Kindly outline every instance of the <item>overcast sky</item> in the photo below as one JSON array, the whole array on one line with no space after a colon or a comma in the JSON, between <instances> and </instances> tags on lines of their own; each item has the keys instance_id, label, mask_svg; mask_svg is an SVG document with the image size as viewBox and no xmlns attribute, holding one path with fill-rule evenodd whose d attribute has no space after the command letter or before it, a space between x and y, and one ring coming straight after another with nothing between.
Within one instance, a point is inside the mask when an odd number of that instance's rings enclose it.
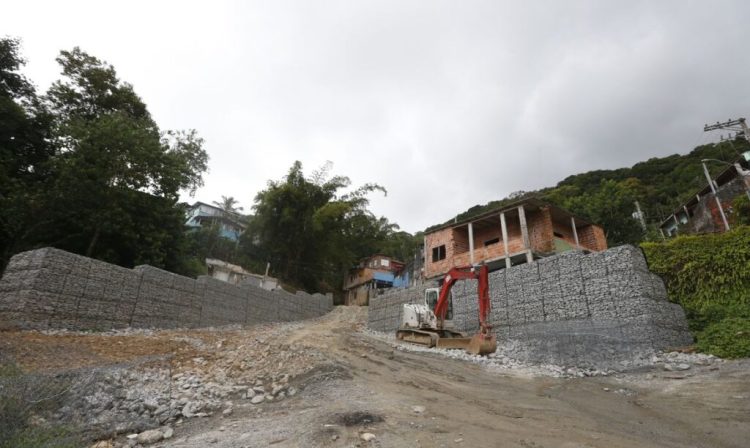
<instances>
[{"instance_id":1,"label":"overcast sky","mask_svg":"<svg viewBox=\"0 0 750 448\"><path fill-rule=\"evenodd\" d=\"M529 190L553 185L569 175L593 169L628 166L651 157L687 152L698 144L719 139L717 135L703 135L703 123L750 115L749 3L745 1L547 1L308 1L97 2L24 0L4 3L0 17L0 35L20 37L28 63L24 71L43 92L60 74L55 58L59 51L76 46L114 65L121 79L134 85L162 129L197 129L206 142L211 162L205 185L192 200L210 201L233 195L249 211L256 193L271 179L280 179L297 159L308 173L330 160L336 174L349 175L355 185L373 181L387 187L389 196L373 195L371 209L412 232L446 220L472 206L504 197L515 190Z\"/></svg>"}]
</instances>

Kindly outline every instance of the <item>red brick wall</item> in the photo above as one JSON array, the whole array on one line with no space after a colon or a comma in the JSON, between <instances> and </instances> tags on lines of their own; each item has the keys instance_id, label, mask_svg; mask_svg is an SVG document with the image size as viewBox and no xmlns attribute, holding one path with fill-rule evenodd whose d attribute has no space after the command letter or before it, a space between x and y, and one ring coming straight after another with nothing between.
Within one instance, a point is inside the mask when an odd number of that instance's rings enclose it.
<instances>
[{"instance_id":1,"label":"red brick wall","mask_svg":"<svg viewBox=\"0 0 750 448\"><path fill-rule=\"evenodd\" d=\"M724 222L722 218L715 200L712 199L707 202L707 205L710 211L713 225L713 231L718 232L724 232L725 230ZM726 216L727 214L726 210L730 209L733 205L732 201L720 200L721 204L724 211ZM726 217L729 219L729 216Z\"/></svg>"},{"instance_id":2,"label":"red brick wall","mask_svg":"<svg viewBox=\"0 0 750 448\"><path fill-rule=\"evenodd\" d=\"M425 236L426 251L425 270L425 278L431 278L446 272L453 266L453 259L455 255L452 235L454 229L446 228ZM437 262L432 262L432 249L441 245L446 245L446 258Z\"/></svg>"},{"instance_id":3,"label":"red brick wall","mask_svg":"<svg viewBox=\"0 0 750 448\"><path fill-rule=\"evenodd\" d=\"M579 242L582 248L594 251L602 251L607 249L607 244L606 237L602 228L595 225L589 225L578 229Z\"/></svg>"},{"instance_id":4,"label":"red brick wall","mask_svg":"<svg viewBox=\"0 0 750 448\"><path fill-rule=\"evenodd\" d=\"M575 247L575 239L572 228L569 222L568 223L555 221L553 224L553 231L561 235L563 240L569 244L570 246ZM561 238L556 236L555 236L555 238Z\"/></svg>"},{"instance_id":5,"label":"red brick wall","mask_svg":"<svg viewBox=\"0 0 750 448\"><path fill-rule=\"evenodd\" d=\"M553 227L552 218L548 207L544 207L537 211L531 212L526 211L527 224L529 231L530 244L533 250L537 252L546 253L554 252Z\"/></svg>"},{"instance_id":6,"label":"red brick wall","mask_svg":"<svg viewBox=\"0 0 750 448\"><path fill-rule=\"evenodd\" d=\"M468 231L464 226L457 228L451 229L451 232L453 244L453 253L457 255L458 254L464 253L469 251L469 244Z\"/></svg>"},{"instance_id":7,"label":"red brick wall","mask_svg":"<svg viewBox=\"0 0 750 448\"><path fill-rule=\"evenodd\" d=\"M469 252L468 231L466 224L456 228L448 228L426 235L426 245L425 278L432 278L447 273L452 267L469 265L471 260ZM575 244L570 226L553 222L549 208L543 208L537 211L526 211L526 217L532 250L541 253L552 253L555 249L553 232L558 231L571 245ZM498 213L497 225L474 230L474 259L476 263L505 256L500 222ZM598 227L589 225L579 228L579 241L582 247L594 251L601 251L607 248L604 232ZM516 254L525 251L518 215L514 213L506 213L506 224L508 232L508 254ZM432 263L432 249L444 244L446 248L446 259ZM485 247L483 242L495 238L501 238L498 243Z\"/></svg>"}]
</instances>

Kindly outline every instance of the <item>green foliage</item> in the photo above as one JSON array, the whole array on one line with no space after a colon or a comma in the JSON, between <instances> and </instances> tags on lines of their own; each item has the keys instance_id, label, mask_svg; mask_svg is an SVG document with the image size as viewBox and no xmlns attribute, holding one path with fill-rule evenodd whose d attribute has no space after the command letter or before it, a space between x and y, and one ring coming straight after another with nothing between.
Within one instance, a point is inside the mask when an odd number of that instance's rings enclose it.
<instances>
[{"instance_id":1,"label":"green foliage","mask_svg":"<svg viewBox=\"0 0 750 448\"><path fill-rule=\"evenodd\" d=\"M62 52L57 60L61 64L63 78L53 84L45 96L37 96L32 86L18 71L23 64L18 52L18 40L0 38L0 161L0 270L13 253L41 246L52 246L126 266L146 263L171 270L186 269L180 253L187 245L184 239L184 209L177 201L180 191L193 192L202 185L202 174L206 171L208 157L203 147L203 140L193 131L161 131L151 117L145 104L129 84L120 81L113 67L77 48Z\"/></svg>"},{"instance_id":2,"label":"green foliage","mask_svg":"<svg viewBox=\"0 0 750 448\"><path fill-rule=\"evenodd\" d=\"M207 258L213 258L235 264L240 264L242 262L238 248L238 243L222 236L221 236L219 226L206 226L190 230L186 236L187 245L185 249L186 257L189 259L187 268L195 271L188 273L192 276L201 275L206 273L204 260Z\"/></svg>"},{"instance_id":3,"label":"green foliage","mask_svg":"<svg viewBox=\"0 0 750 448\"><path fill-rule=\"evenodd\" d=\"M30 223L39 218L39 213L43 208L39 197L48 191L46 180L49 176L49 163L55 151L51 143L52 137L52 118L42 101L37 96L32 84L18 71L24 62L19 53L19 43L18 39L0 38L0 211L0 271L4 266L5 262L15 251L20 237L24 235Z\"/></svg>"},{"instance_id":4,"label":"green foliage","mask_svg":"<svg viewBox=\"0 0 750 448\"><path fill-rule=\"evenodd\" d=\"M653 228L659 224L677 207L691 197L705 185L705 178L702 172L701 159L710 158L733 162L739 154L750 149L750 144L743 137L731 141L700 146L688 154L654 158L636 164L631 167L611 170L596 170L570 176L560 182L556 186L530 192L521 191L512 193L506 198L483 205L477 205L458 215L459 220L466 219L530 196L535 196L567 209L603 227L610 245L626 243L634 244L644 240L653 241L659 239L658 232L648 231L644 234L639 224L632 216L635 211L634 201L638 200L644 213L648 228ZM719 164L710 165L713 175L727 168Z\"/></svg>"},{"instance_id":5,"label":"green foliage","mask_svg":"<svg viewBox=\"0 0 750 448\"><path fill-rule=\"evenodd\" d=\"M661 243L643 243L642 247L648 260L650 269L664 278L671 300L685 307L691 330L695 333L699 348L721 356L750 356L746 340L728 337L730 330L745 325L750 317L750 235L750 227L740 226L727 233L697 236L683 236Z\"/></svg>"},{"instance_id":6,"label":"green foliage","mask_svg":"<svg viewBox=\"0 0 750 448\"><path fill-rule=\"evenodd\" d=\"M750 357L750 318L744 317L731 317L708 325L704 331L700 333L697 346L700 351L711 353L720 357L729 358Z\"/></svg>"},{"instance_id":7,"label":"green foliage","mask_svg":"<svg viewBox=\"0 0 750 448\"><path fill-rule=\"evenodd\" d=\"M80 448L84 442L79 435L66 426L61 425L57 425L52 427L43 427L25 426L21 429L15 432L7 439L0 441L0 448Z\"/></svg>"},{"instance_id":8,"label":"green foliage","mask_svg":"<svg viewBox=\"0 0 750 448\"><path fill-rule=\"evenodd\" d=\"M71 448L84 446L85 442L80 433L75 431L72 427L33 420L35 416L44 416L55 412L64 405L67 391L70 386L69 380L43 375L32 375L26 373L10 360L0 356L0 448Z\"/></svg>"},{"instance_id":9,"label":"green foliage","mask_svg":"<svg viewBox=\"0 0 750 448\"><path fill-rule=\"evenodd\" d=\"M732 215L734 219L733 224L736 225L750 225L750 199L748 199L747 195L741 195L734 199L733 204L733 208L736 214Z\"/></svg>"},{"instance_id":10,"label":"green foliage","mask_svg":"<svg viewBox=\"0 0 750 448\"><path fill-rule=\"evenodd\" d=\"M225 196L221 196L221 201L213 201L213 204L221 209L225 212L232 214L235 214L243 210L243 207L238 207L235 205L239 202L235 198L231 196L227 197Z\"/></svg>"},{"instance_id":11,"label":"green foliage","mask_svg":"<svg viewBox=\"0 0 750 448\"><path fill-rule=\"evenodd\" d=\"M616 245L637 242L642 239L643 231L639 223L632 215L635 209L634 204L643 194L644 189L639 180L635 178L628 178L621 181L617 181L610 179L602 179L597 186L589 185L587 191L583 191L579 187L566 185L546 191L542 198L569 210L602 226L605 231L609 245Z\"/></svg>"},{"instance_id":12,"label":"green foliage","mask_svg":"<svg viewBox=\"0 0 750 448\"><path fill-rule=\"evenodd\" d=\"M367 210L367 195L374 191L386 191L380 185L366 184L347 193L339 191L350 187L350 179L342 176L329 176L330 163L312 174L309 178L305 177L300 162L295 162L284 179L280 181L269 181L267 189L258 193L255 199L254 216L248 231L243 235L242 244L244 254L249 260L270 261L275 273L288 282L312 291L339 291L344 272L359 257L371 254L361 254L365 241L362 237L377 231L386 233L393 227L385 220L376 220Z\"/></svg>"}]
</instances>

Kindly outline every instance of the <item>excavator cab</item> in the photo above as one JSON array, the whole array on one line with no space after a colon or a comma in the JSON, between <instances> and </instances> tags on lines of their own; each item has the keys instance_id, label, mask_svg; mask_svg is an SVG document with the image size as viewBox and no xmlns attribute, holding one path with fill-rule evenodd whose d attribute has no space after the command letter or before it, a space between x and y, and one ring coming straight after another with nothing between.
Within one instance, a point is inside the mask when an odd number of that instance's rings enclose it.
<instances>
[{"instance_id":1,"label":"excavator cab","mask_svg":"<svg viewBox=\"0 0 750 448\"><path fill-rule=\"evenodd\" d=\"M429 310L434 310L438 302L440 289L438 288L429 288L425 290L425 303ZM452 295L448 295L448 306L446 314L445 319L449 321L453 319Z\"/></svg>"}]
</instances>

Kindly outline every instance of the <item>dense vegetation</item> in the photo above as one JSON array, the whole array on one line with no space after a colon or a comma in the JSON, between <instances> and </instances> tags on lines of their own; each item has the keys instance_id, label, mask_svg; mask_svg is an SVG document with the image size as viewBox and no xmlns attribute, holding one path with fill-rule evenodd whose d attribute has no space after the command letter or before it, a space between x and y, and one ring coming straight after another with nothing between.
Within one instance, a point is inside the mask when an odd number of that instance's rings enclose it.
<instances>
[{"instance_id":1,"label":"dense vegetation","mask_svg":"<svg viewBox=\"0 0 750 448\"><path fill-rule=\"evenodd\" d=\"M368 194L376 192L387 193L381 185L368 184L352 189L348 177L329 174L333 164L328 163L308 176L304 175L302 164L296 161L281 181L269 181L267 188L257 194L248 230L242 237L240 255L246 264L263 264L270 262L277 274L286 281L309 290L326 291L338 291L343 280L343 274L361 258L377 253L381 253L409 261L422 238L398 231L397 225L382 217L378 218L368 211Z\"/></svg>"},{"instance_id":2,"label":"dense vegetation","mask_svg":"<svg viewBox=\"0 0 750 448\"><path fill-rule=\"evenodd\" d=\"M58 58L63 77L41 96L20 71L24 63L16 38L0 39L0 227L0 272L12 254L39 247L52 246L129 267L145 263L189 276L205 273L204 259L210 257L236 263L261 273L270 261L273 273L289 283L313 291L339 291L345 272L359 259L377 252L409 260L421 238L402 232L385 218L376 218L367 209L366 194L386 190L377 185L368 184L349 192L349 178L329 175L330 163L306 178L298 161L283 180L269 182L267 189L257 194L253 216L243 216L232 195L214 203L233 217L247 222L249 228L240 244L221 237L218 228L211 227L185 233L185 205L177 202L180 191L192 193L201 186L208 159L202 140L195 131L161 131L143 102L130 85L119 80L113 67L77 48L61 52Z\"/></svg>"},{"instance_id":3,"label":"dense vegetation","mask_svg":"<svg viewBox=\"0 0 750 448\"><path fill-rule=\"evenodd\" d=\"M477 205L458 215L459 221L528 196L535 196L560 206L603 226L607 235L608 243L612 246L625 243L637 243L644 240L655 240L658 235L657 226L676 208L706 184L700 161L707 158L729 161L735 161L742 152L750 150L750 145L743 137L732 141L700 146L688 154L654 158L638 163L631 167L612 170L597 170L570 176L560 182L554 187L528 192L515 192L506 198L483 205ZM639 201L649 230L645 233L632 215L636 211L634 201ZM727 168L715 162L710 166L713 175Z\"/></svg>"},{"instance_id":4,"label":"dense vegetation","mask_svg":"<svg viewBox=\"0 0 750 448\"><path fill-rule=\"evenodd\" d=\"M750 357L750 226L740 226L727 233L697 236L683 236L664 242L642 244L651 270L662 276L666 283L671 300L682 305L687 314L691 330L696 337L699 350L725 357Z\"/></svg>"},{"instance_id":5,"label":"dense vegetation","mask_svg":"<svg viewBox=\"0 0 750 448\"><path fill-rule=\"evenodd\" d=\"M113 67L77 48L61 52L57 60L62 69L62 78L54 83L45 95L38 95L34 87L19 71L24 62L19 53L19 42L13 38L0 39L0 211L0 270L14 253L38 247L52 246L126 266L145 263L175 271L185 271L184 208L177 202L180 191L193 191L202 185L202 175L208 167L202 139L193 131L162 131L153 120L145 104L130 85L119 80Z\"/></svg>"}]
</instances>

